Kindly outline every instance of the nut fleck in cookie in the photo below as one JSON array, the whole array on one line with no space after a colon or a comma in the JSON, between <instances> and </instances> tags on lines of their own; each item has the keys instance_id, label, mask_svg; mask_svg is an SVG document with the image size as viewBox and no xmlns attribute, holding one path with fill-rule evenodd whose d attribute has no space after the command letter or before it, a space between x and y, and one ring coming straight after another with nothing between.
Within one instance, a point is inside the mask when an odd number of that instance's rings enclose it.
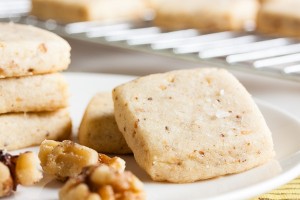
<instances>
[{"instance_id":1,"label":"nut fleck in cookie","mask_svg":"<svg viewBox=\"0 0 300 200\"><path fill-rule=\"evenodd\" d=\"M66 70L70 62L70 45L65 40L53 33L32 26L9 23L0 23L0 50L1 54L0 65L0 78L15 77L32 75L49 73Z\"/></svg>"},{"instance_id":2,"label":"nut fleck in cookie","mask_svg":"<svg viewBox=\"0 0 300 200\"><path fill-rule=\"evenodd\" d=\"M115 120L113 102L111 93L106 93L99 93L94 96L90 102L87 107L80 126L78 136L80 144L87 146L94 149L99 152L104 153L121 154L132 153L126 142L122 134L119 130Z\"/></svg>"},{"instance_id":3,"label":"nut fleck in cookie","mask_svg":"<svg viewBox=\"0 0 300 200\"><path fill-rule=\"evenodd\" d=\"M119 86L113 90L113 96L116 119L119 129L123 134L127 143L132 150L137 163L156 181L185 182L191 182L244 171L263 164L272 159L274 155L272 138L271 133L261 113L250 95L234 76L222 69L206 68L172 71L167 73L145 76Z\"/></svg>"}]
</instances>

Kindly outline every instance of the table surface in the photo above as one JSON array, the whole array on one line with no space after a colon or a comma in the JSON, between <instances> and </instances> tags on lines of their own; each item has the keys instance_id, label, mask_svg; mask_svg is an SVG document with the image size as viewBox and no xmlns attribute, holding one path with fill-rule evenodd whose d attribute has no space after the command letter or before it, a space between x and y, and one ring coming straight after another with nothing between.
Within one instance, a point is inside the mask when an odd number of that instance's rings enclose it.
<instances>
[{"instance_id":1,"label":"table surface","mask_svg":"<svg viewBox=\"0 0 300 200\"><path fill-rule=\"evenodd\" d=\"M160 56L125 50L88 43L86 43L74 40L68 40L72 47L71 58L72 61L68 71L85 72L122 74L133 75L137 75L137 76L168 71L178 69L197 67L201 66L199 63L187 62L180 60ZM276 106L300 118L300 83L261 76L252 74L248 74L241 72L232 71L253 96Z\"/></svg>"}]
</instances>

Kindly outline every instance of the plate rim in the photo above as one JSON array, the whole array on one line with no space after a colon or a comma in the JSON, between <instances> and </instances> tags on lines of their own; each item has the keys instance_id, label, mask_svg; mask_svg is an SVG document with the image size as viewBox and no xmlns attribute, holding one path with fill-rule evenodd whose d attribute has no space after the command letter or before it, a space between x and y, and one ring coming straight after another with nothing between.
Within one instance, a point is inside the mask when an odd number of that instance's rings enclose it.
<instances>
[{"instance_id":1,"label":"plate rim","mask_svg":"<svg viewBox=\"0 0 300 200\"><path fill-rule=\"evenodd\" d=\"M283 185L292 180L300 175L300 159L298 163L293 168L289 169L282 173L276 176L258 183L251 186L234 191L226 192L218 196L205 198L205 199L209 200L234 199L249 198L262 194L279 187ZM129 80L132 79L137 78L140 76L124 75L120 74L100 73L78 72L63 72L62 74L66 76L71 79L75 76L86 78L90 76L95 77L103 77L124 78ZM296 122L296 123L300 124L300 119L293 114L273 104L256 97L252 96L255 102L258 106L262 105L262 106L282 114ZM199 200L204 198L197 197L190 200ZM295 154L300 153L300 148L299 151L289 156L293 156Z\"/></svg>"},{"instance_id":2,"label":"plate rim","mask_svg":"<svg viewBox=\"0 0 300 200\"><path fill-rule=\"evenodd\" d=\"M290 169L286 170L285 172L263 181L248 187L236 190L223 193L214 197L209 197L204 199L210 200L232 199L241 199L257 196L261 194L265 193L281 186L294 179L300 175L300 159L297 164ZM131 80L139 77L140 76L126 75L121 74L101 73L79 72L72 72L66 71L68 72L62 72L62 75L65 76L69 79L79 78L98 77L105 77L110 78L110 77L118 79L120 78L125 79ZM256 104L259 106L261 105L276 112L280 113L291 119L300 125L300 120L297 116L273 104L256 97L252 96ZM197 197L190 200L198 200L203 199L203 197ZM300 149L295 153L288 156L292 156L295 154L300 153Z\"/></svg>"}]
</instances>

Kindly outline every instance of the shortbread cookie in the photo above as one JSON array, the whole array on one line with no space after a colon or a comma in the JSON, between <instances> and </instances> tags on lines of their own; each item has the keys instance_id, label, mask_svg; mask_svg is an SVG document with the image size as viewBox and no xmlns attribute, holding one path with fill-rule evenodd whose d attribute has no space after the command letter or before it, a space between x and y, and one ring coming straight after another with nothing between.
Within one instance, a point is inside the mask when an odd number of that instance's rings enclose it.
<instances>
[{"instance_id":1,"label":"shortbread cookie","mask_svg":"<svg viewBox=\"0 0 300 200\"><path fill-rule=\"evenodd\" d=\"M9 23L0 23L0 50L1 54L0 65L0 78L12 77L16 77L28 75L42 74L61 71L67 68L70 62L70 46L66 41L53 33L34 27L28 25L24 25Z\"/></svg>"},{"instance_id":2,"label":"shortbread cookie","mask_svg":"<svg viewBox=\"0 0 300 200\"><path fill-rule=\"evenodd\" d=\"M119 130L115 120L113 102L111 93L97 93L92 99L87 107L80 126L78 135L79 139L79 143L94 149L98 151L104 153L110 153L121 154L132 153L126 142L122 134Z\"/></svg>"},{"instance_id":3,"label":"shortbread cookie","mask_svg":"<svg viewBox=\"0 0 300 200\"><path fill-rule=\"evenodd\" d=\"M51 112L29 113L22 113L16 114L16 113L0 115L0 149L4 149L13 150L40 144L43 140L47 139L60 140L66 139L70 136L71 130L71 120L67 109L62 109L60 110Z\"/></svg>"},{"instance_id":4,"label":"shortbread cookie","mask_svg":"<svg viewBox=\"0 0 300 200\"><path fill-rule=\"evenodd\" d=\"M300 14L299 10L300 6L300 1L296 0L288 0L284 1L280 0L264 0L260 10L258 13L257 22L257 31L263 33L285 36L293 36L300 37Z\"/></svg>"},{"instance_id":5,"label":"shortbread cookie","mask_svg":"<svg viewBox=\"0 0 300 200\"><path fill-rule=\"evenodd\" d=\"M224 69L202 68L203 69L182 70L146 76L121 85L113 90L113 96L116 121L125 138L128 145L132 150L137 163L156 181L185 182L191 182L244 171L263 164L274 156L273 145L271 133L262 115L250 95L237 79Z\"/></svg>"},{"instance_id":6,"label":"shortbread cookie","mask_svg":"<svg viewBox=\"0 0 300 200\"><path fill-rule=\"evenodd\" d=\"M181 0L150 0L154 2L153 3L155 11L156 11L155 24L162 27L169 29L181 29L192 28L199 29L205 31L213 31L236 30L242 30L246 27L251 23L255 22L257 11L259 5L256 0L213 0L215 1L207 0L185 0L183 4Z\"/></svg>"},{"instance_id":7,"label":"shortbread cookie","mask_svg":"<svg viewBox=\"0 0 300 200\"><path fill-rule=\"evenodd\" d=\"M146 10L146 7L144 2L140 0L32 0L32 7L31 14L43 20L53 19L63 23L77 22L81 21L102 20L118 20L135 19L142 18Z\"/></svg>"},{"instance_id":8,"label":"shortbread cookie","mask_svg":"<svg viewBox=\"0 0 300 200\"><path fill-rule=\"evenodd\" d=\"M61 74L49 74L47 75L39 75L17 78L12 78L0 79L0 113L19 112L49 111L57 110L57 109L65 107L68 105L68 86L64 78Z\"/></svg>"}]
</instances>

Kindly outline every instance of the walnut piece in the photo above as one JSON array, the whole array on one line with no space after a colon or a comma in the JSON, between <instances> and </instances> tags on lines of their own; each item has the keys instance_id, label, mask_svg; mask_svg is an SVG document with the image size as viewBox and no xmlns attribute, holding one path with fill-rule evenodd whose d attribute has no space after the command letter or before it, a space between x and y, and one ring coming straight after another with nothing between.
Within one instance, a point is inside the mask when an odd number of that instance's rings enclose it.
<instances>
[{"instance_id":1,"label":"walnut piece","mask_svg":"<svg viewBox=\"0 0 300 200\"><path fill-rule=\"evenodd\" d=\"M98 163L98 153L94 150L84 146L80 145L68 140L62 141L64 142L59 142L51 140L44 140L40 146L39 156L41 163L41 165L45 173L54 175L60 180L64 180L69 177L75 177L81 172L83 167L94 164Z\"/></svg>"},{"instance_id":2,"label":"walnut piece","mask_svg":"<svg viewBox=\"0 0 300 200\"><path fill-rule=\"evenodd\" d=\"M39 161L37 157L34 153L30 152L21 153L20 155L12 156L11 154L7 153L3 150L0 150L0 197L7 196L11 195L16 189L18 184L27 186L32 185L42 179L42 173L38 170L37 166L39 165Z\"/></svg>"},{"instance_id":3,"label":"walnut piece","mask_svg":"<svg viewBox=\"0 0 300 200\"><path fill-rule=\"evenodd\" d=\"M59 200L84 200L86 199L91 200L143 200L146 198L142 182L134 175L128 171L119 171L112 167L105 164L99 164L97 165L91 166L84 168L82 172L78 177L69 179L61 189L59 193Z\"/></svg>"},{"instance_id":4,"label":"walnut piece","mask_svg":"<svg viewBox=\"0 0 300 200\"><path fill-rule=\"evenodd\" d=\"M61 200L123 200L141 200L145 199L145 194L143 189L143 185L131 172L125 171L125 161L117 156L112 158L103 154L99 154L94 150L67 140L62 142L58 142L51 140L45 140L40 147L39 157L41 162L41 166L46 173L54 175L60 180L65 180L69 178L60 191L59 195Z\"/></svg>"},{"instance_id":5,"label":"walnut piece","mask_svg":"<svg viewBox=\"0 0 300 200\"><path fill-rule=\"evenodd\" d=\"M12 178L10 174L9 168L4 164L0 162L0 197L8 196L12 193L13 189L13 182Z\"/></svg>"},{"instance_id":6,"label":"walnut piece","mask_svg":"<svg viewBox=\"0 0 300 200\"><path fill-rule=\"evenodd\" d=\"M43 176L41 172L42 171L39 171L37 167L39 164L39 160L36 155L32 152L26 152L21 154L20 154L16 160L16 165L15 169L16 173L16 177L19 184L26 186L29 186L34 184L41 180Z\"/></svg>"},{"instance_id":7,"label":"walnut piece","mask_svg":"<svg viewBox=\"0 0 300 200\"><path fill-rule=\"evenodd\" d=\"M104 154L99 153L99 159L100 163L101 163L113 168L119 172L124 172L126 165L125 161L119 157L114 157L112 158Z\"/></svg>"},{"instance_id":8,"label":"walnut piece","mask_svg":"<svg viewBox=\"0 0 300 200\"><path fill-rule=\"evenodd\" d=\"M117 157L111 158L103 154L99 154L94 150L85 146L83 146L68 140L61 142L50 140L45 140L40 146L39 156L41 163L41 165L45 173L49 174L54 175L60 180L65 180L70 177L75 177L79 175L84 167L97 164L99 163L103 163L113 167L117 170L124 171L125 167L125 161Z\"/></svg>"}]
</instances>

